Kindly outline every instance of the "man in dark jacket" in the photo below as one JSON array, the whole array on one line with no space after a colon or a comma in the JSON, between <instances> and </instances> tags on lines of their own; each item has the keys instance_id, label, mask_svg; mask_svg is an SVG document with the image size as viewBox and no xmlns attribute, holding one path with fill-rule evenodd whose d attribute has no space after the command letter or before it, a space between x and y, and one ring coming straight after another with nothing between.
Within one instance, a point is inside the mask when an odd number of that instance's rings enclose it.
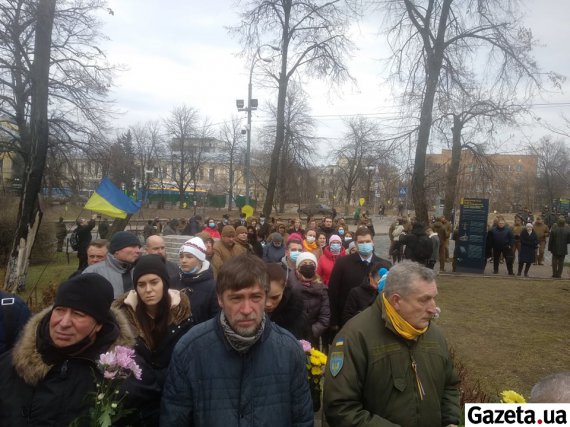
<instances>
[{"instance_id":1,"label":"man in dark jacket","mask_svg":"<svg viewBox=\"0 0 570 427\"><path fill-rule=\"evenodd\" d=\"M347 298L351 289L358 286L368 274L371 265L375 263L381 263L384 268L388 269L392 266L389 261L380 258L374 254L374 247L371 233L367 227L359 227L355 233L355 239L358 250L357 253L345 256L338 259L333 268L329 284L329 298L331 314L330 328L333 332L338 330L343 324L342 319L342 315Z\"/></svg>"},{"instance_id":2,"label":"man in dark jacket","mask_svg":"<svg viewBox=\"0 0 570 427\"><path fill-rule=\"evenodd\" d=\"M211 427L269 425L276 427L314 426L314 416L306 369L306 357L298 341L288 332L271 322L263 313L269 286L268 276L265 264L257 257L247 254L231 258L221 267L217 280L217 297L222 310L219 316L194 327L181 339L176 347L171 361L162 399L161 416L161 426L180 426L201 425Z\"/></svg>"},{"instance_id":3,"label":"man in dark jacket","mask_svg":"<svg viewBox=\"0 0 570 427\"><path fill-rule=\"evenodd\" d=\"M430 427L455 426L459 424L461 412L459 404L459 380L453 368L453 362L445 339L440 329L430 321L438 312L435 302L437 291L434 271L414 262L404 261L390 269L383 292L379 295L374 304L350 320L337 335L333 343L325 372L324 397L324 410L328 423L332 426L375 426Z\"/></svg>"},{"instance_id":4,"label":"man in dark jacket","mask_svg":"<svg viewBox=\"0 0 570 427\"><path fill-rule=\"evenodd\" d=\"M570 242L570 229L566 223L564 216L560 215L556 224L553 225L550 234L548 245L548 249L552 254L552 278L561 278L564 264L564 259L568 252L568 245Z\"/></svg>"},{"instance_id":5,"label":"man in dark jacket","mask_svg":"<svg viewBox=\"0 0 570 427\"><path fill-rule=\"evenodd\" d=\"M113 298L113 288L107 280L96 274L86 274L77 276L61 284L57 291L54 305L37 314L29 321L11 353L5 353L0 359L0 426L67 426L75 419L86 414L94 400L88 399L90 393L94 393L96 389L94 375L102 379L96 364L99 355L116 345L133 345L134 341L130 328L121 313L111 313L110 308Z\"/></svg>"},{"instance_id":6,"label":"man in dark jacket","mask_svg":"<svg viewBox=\"0 0 570 427\"><path fill-rule=\"evenodd\" d=\"M427 235L424 225L418 222L414 222L411 232L409 233L402 232L398 241L403 245L405 245L404 254L404 258L417 262L425 266L432 255L433 251L433 243Z\"/></svg>"},{"instance_id":7,"label":"man in dark jacket","mask_svg":"<svg viewBox=\"0 0 570 427\"><path fill-rule=\"evenodd\" d=\"M60 217L58 223L56 223L55 229L55 233L57 241L57 252L62 252L63 250L63 244L68 232L63 217Z\"/></svg>"},{"instance_id":8,"label":"man in dark jacket","mask_svg":"<svg viewBox=\"0 0 570 427\"><path fill-rule=\"evenodd\" d=\"M83 270L88 266L87 251L88 246L92 239L91 231L92 231L96 224L95 220L97 215L93 215L91 220L89 222L84 218L80 218L77 222L77 226L76 230L78 241L77 257L79 258L78 270Z\"/></svg>"},{"instance_id":9,"label":"man in dark jacket","mask_svg":"<svg viewBox=\"0 0 570 427\"><path fill-rule=\"evenodd\" d=\"M493 254L493 273L498 275L500 254L503 255L506 263L507 269L509 275L514 275L513 268L514 257L513 254L514 237L512 231L505 223L504 219L500 218L497 223L497 225L492 228Z\"/></svg>"},{"instance_id":10,"label":"man in dark jacket","mask_svg":"<svg viewBox=\"0 0 570 427\"><path fill-rule=\"evenodd\" d=\"M379 273L380 269L383 268L382 263L374 263L371 267L367 276L363 280L360 285L350 290L343 312L342 319L343 324L362 311L372 305L378 295L378 286L380 278Z\"/></svg>"}]
</instances>

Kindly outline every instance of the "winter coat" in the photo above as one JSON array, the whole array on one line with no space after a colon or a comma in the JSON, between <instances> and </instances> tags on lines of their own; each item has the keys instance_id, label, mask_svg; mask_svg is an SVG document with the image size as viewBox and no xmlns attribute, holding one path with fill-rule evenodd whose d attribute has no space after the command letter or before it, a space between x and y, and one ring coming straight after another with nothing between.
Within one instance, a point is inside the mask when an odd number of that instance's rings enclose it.
<instances>
[{"instance_id":1,"label":"winter coat","mask_svg":"<svg viewBox=\"0 0 570 427\"><path fill-rule=\"evenodd\" d=\"M88 246L92 239L91 231L95 227L96 223L93 219L86 224L82 226L77 226L76 230L78 238L78 248L77 253L86 253Z\"/></svg>"},{"instance_id":2,"label":"winter coat","mask_svg":"<svg viewBox=\"0 0 570 427\"><path fill-rule=\"evenodd\" d=\"M285 247L283 244L279 247L275 247L273 244L269 243L264 247L263 254L263 260L268 263L278 263L285 255Z\"/></svg>"},{"instance_id":3,"label":"winter coat","mask_svg":"<svg viewBox=\"0 0 570 427\"><path fill-rule=\"evenodd\" d=\"M202 426L215 427L238 426L306 427L314 426L314 416L306 369L306 358L296 338L267 319L261 338L244 354L240 354L230 346L223 332L218 317L194 327L179 341L172 357L162 399L161 426Z\"/></svg>"},{"instance_id":4,"label":"winter coat","mask_svg":"<svg viewBox=\"0 0 570 427\"><path fill-rule=\"evenodd\" d=\"M429 261L431 261L435 262L439 261L439 254L440 244L441 244L439 236L437 233L434 233L429 236L432 241L433 246L432 253L429 259Z\"/></svg>"},{"instance_id":5,"label":"winter coat","mask_svg":"<svg viewBox=\"0 0 570 427\"><path fill-rule=\"evenodd\" d=\"M331 352L325 372L324 395L324 410L329 426L356 426L385 427L398 425L404 427L439 427L451 424L459 425L461 410L459 404L459 380L454 370L446 340L438 327L431 323L427 331L415 340L407 340L399 336L387 319L381 299L377 298L373 305L351 319L337 335L331 347ZM416 363L417 373L426 394L421 400L412 361Z\"/></svg>"},{"instance_id":6,"label":"winter coat","mask_svg":"<svg viewBox=\"0 0 570 427\"><path fill-rule=\"evenodd\" d=\"M425 228L421 223L417 223L413 225L411 232L407 234L401 233L399 240L401 244L405 245L404 254L404 258L423 264L425 264L430 258L422 258L417 256L417 246L421 244L419 240L427 236L425 232Z\"/></svg>"},{"instance_id":7,"label":"winter coat","mask_svg":"<svg viewBox=\"0 0 570 427\"><path fill-rule=\"evenodd\" d=\"M536 258L536 250L538 246L538 239L536 234L534 230L529 234L525 227L520 235L521 248L519 253L518 258L519 263L531 263L535 262Z\"/></svg>"},{"instance_id":8,"label":"winter coat","mask_svg":"<svg viewBox=\"0 0 570 427\"><path fill-rule=\"evenodd\" d=\"M219 240L221 239L221 235L217 228L212 228L208 226L206 226L202 231L210 235L211 238L215 240Z\"/></svg>"},{"instance_id":9,"label":"winter coat","mask_svg":"<svg viewBox=\"0 0 570 427\"><path fill-rule=\"evenodd\" d=\"M119 345L130 346L134 345L134 339L130 326L122 313L116 310L96 336L96 341L79 355L53 357L53 361L46 362L43 357L56 352L38 349L51 348L46 345L47 339L42 339L37 329L49 321L51 306L31 318L12 352L4 354L0 359L0 427L41 426L67 426L75 419L86 414L89 408L89 393L95 393L94 374L101 381L102 376L96 365L99 355ZM143 367L143 381L132 379L128 387L132 404L125 402L125 407L130 407L158 399L161 397L151 381L147 381L148 374ZM136 414L136 425L147 425L142 419Z\"/></svg>"},{"instance_id":10,"label":"winter coat","mask_svg":"<svg viewBox=\"0 0 570 427\"><path fill-rule=\"evenodd\" d=\"M366 276L359 286L350 290L344 309L342 317L343 324L359 313L373 304L378 294L377 289L370 286L369 280Z\"/></svg>"},{"instance_id":11,"label":"winter coat","mask_svg":"<svg viewBox=\"0 0 570 427\"><path fill-rule=\"evenodd\" d=\"M90 273L96 273L104 277L112 284L114 293L114 298L118 298L127 291L133 289L132 277L133 269L133 264L124 263L118 260L112 254L107 254L105 260L87 267L81 274Z\"/></svg>"},{"instance_id":12,"label":"winter coat","mask_svg":"<svg viewBox=\"0 0 570 427\"><path fill-rule=\"evenodd\" d=\"M268 313L271 321L288 331L298 339L301 339L307 336L308 330L308 325L304 310L304 304L303 299L300 293L288 286L285 285L282 298L279 304L272 313Z\"/></svg>"},{"instance_id":13,"label":"winter coat","mask_svg":"<svg viewBox=\"0 0 570 427\"><path fill-rule=\"evenodd\" d=\"M171 224L167 223L164 227L162 231L162 235L164 236L171 235L178 235L179 233Z\"/></svg>"},{"instance_id":14,"label":"winter coat","mask_svg":"<svg viewBox=\"0 0 570 427\"><path fill-rule=\"evenodd\" d=\"M326 288L322 282L315 280L311 282L303 282L295 275L291 280L291 285L293 289L300 293L304 303L304 311L307 323L310 329L305 338L313 343L318 343L318 338L328 329L330 321L330 310L328 293Z\"/></svg>"},{"instance_id":15,"label":"winter coat","mask_svg":"<svg viewBox=\"0 0 570 427\"><path fill-rule=\"evenodd\" d=\"M358 286L368 274L371 265L367 262L363 261L358 253L354 253L345 256L338 259L334 266L329 283L328 289L330 301L331 313L331 326L342 326L342 315L348 295L351 289ZM392 266L391 262L380 258L373 253L371 264L380 262L382 267L388 269Z\"/></svg>"},{"instance_id":16,"label":"winter coat","mask_svg":"<svg viewBox=\"0 0 570 427\"><path fill-rule=\"evenodd\" d=\"M568 245L570 242L570 228L564 223L558 223L552 226L548 243L548 250L555 256L563 256L567 255L568 251Z\"/></svg>"},{"instance_id":17,"label":"winter coat","mask_svg":"<svg viewBox=\"0 0 570 427\"><path fill-rule=\"evenodd\" d=\"M514 243L514 237L512 231L509 227L505 225L502 229L497 226L492 227L493 245L494 250L501 250L506 247L511 248Z\"/></svg>"},{"instance_id":18,"label":"winter coat","mask_svg":"<svg viewBox=\"0 0 570 427\"><path fill-rule=\"evenodd\" d=\"M330 251L330 247L325 247L323 251L323 255L318 260L317 273L321 278L324 284L328 286L330 279L331 274L335 263L338 259L346 254L345 248L341 247L341 252L337 255L333 255Z\"/></svg>"},{"instance_id":19,"label":"winter coat","mask_svg":"<svg viewBox=\"0 0 570 427\"><path fill-rule=\"evenodd\" d=\"M193 321L189 299L184 292L170 289L169 292L171 300L171 304L169 316L169 323L166 334L153 350L151 349L136 314L136 308L139 303L139 299L136 290L129 291L113 302L113 307L121 311L127 319L133 331L136 341L135 350L147 363L154 370L159 386L163 386L167 370L174 347L178 341L193 325Z\"/></svg>"},{"instance_id":20,"label":"winter coat","mask_svg":"<svg viewBox=\"0 0 570 427\"><path fill-rule=\"evenodd\" d=\"M224 262L233 257L248 253L247 250L242 246L236 243L231 247L227 247L221 240L215 242L213 246L213 251L212 266L215 278Z\"/></svg>"},{"instance_id":21,"label":"winter coat","mask_svg":"<svg viewBox=\"0 0 570 427\"><path fill-rule=\"evenodd\" d=\"M67 228L64 222L59 222L55 224L56 229L55 234L56 235L56 239L60 240L64 240L68 233Z\"/></svg>"},{"instance_id":22,"label":"winter coat","mask_svg":"<svg viewBox=\"0 0 570 427\"><path fill-rule=\"evenodd\" d=\"M19 333L21 332L30 317L30 310L24 301L18 296L0 290L0 355L10 350L15 343Z\"/></svg>"},{"instance_id":23,"label":"winter coat","mask_svg":"<svg viewBox=\"0 0 570 427\"><path fill-rule=\"evenodd\" d=\"M183 232L184 235L194 236L202 231L202 228L199 221L196 218L192 217L184 229Z\"/></svg>"},{"instance_id":24,"label":"winter coat","mask_svg":"<svg viewBox=\"0 0 570 427\"><path fill-rule=\"evenodd\" d=\"M219 306L216 293L216 285L211 267L209 261L204 261L201 268L197 273L191 274L179 273L177 280L173 284L171 281L171 288L180 289L184 289L189 299L194 323L199 324L216 316L219 311Z\"/></svg>"}]
</instances>

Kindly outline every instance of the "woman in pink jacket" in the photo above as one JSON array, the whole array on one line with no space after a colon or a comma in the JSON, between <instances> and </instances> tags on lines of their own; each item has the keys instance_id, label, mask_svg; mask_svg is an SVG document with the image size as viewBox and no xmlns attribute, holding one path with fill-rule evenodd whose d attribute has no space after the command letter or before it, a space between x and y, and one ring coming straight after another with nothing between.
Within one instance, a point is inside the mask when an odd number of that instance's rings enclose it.
<instances>
[{"instance_id":1,"label":"woman in pink jacket","mask_svg":"<svg viewBox=\"0 0 570 427\"><path fill-rule=\"evenodd\" d=\"M329 245L323 249L323 255L318 260L317 273L321 278L324 284L328 287L331 274L335 263L338 258L345 255L346 251L342 244L342 239L337 235L332 235L329 240Z\"/></svg>"}]
</instances>

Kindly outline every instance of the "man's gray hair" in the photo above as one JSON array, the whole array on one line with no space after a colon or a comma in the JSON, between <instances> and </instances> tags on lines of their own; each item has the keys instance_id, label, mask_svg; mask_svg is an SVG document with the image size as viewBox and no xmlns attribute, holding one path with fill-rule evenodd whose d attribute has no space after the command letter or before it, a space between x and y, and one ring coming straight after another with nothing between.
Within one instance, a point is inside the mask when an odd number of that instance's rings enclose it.
<instances>
[{"instance_id":1,"label":"man's gray hair","mask_svg":"<svg viewBox=\"0 0 570 427\"><path fill-rule=\"evenodd\" d=\"M387 298L396 293L397 293L403 296L409 295L414 290L413 286L416 280L420 279L430 283L435 281L436 275L434 271L418 263L410 261L403 261L390 268L386 281L386 284L384 288L384 292Z\"/></svg>"},{"instance_id":2,"label":"man's gray hair","mask_svg":"<svg viewBox=\"0 0 570 427\"><path fill-rule=\"evenodd\" d=\"M531 403L570 403L570 371L566 371L550 375L543 378L532 388L530 400Z\"/></svg>"}]
</instances>

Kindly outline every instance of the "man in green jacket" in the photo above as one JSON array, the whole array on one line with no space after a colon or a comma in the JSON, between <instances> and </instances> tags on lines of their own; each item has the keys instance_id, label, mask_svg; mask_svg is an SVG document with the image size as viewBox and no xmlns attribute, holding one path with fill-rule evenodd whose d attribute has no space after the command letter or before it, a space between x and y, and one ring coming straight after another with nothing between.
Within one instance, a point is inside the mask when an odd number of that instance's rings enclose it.
<instances>
[{"instance_id":1,"label":"man in green jacket","mask_svg":"<svg viewBox=\"0 0 570 427\"><path fill-rule=\"evenodd\" d=\"M458 380L445 338L439 328L431 322L438 312L435 301L437 290L434 271L411 261L404 261L391 268L388 274L385 286L373 305L349 321L337 335L332 345L325 374L324 395L324 409L329 425L337 427L387 427L391 426L414 427L431 427L456 426L460 420Z\"/></svg>"}]
</instances>

